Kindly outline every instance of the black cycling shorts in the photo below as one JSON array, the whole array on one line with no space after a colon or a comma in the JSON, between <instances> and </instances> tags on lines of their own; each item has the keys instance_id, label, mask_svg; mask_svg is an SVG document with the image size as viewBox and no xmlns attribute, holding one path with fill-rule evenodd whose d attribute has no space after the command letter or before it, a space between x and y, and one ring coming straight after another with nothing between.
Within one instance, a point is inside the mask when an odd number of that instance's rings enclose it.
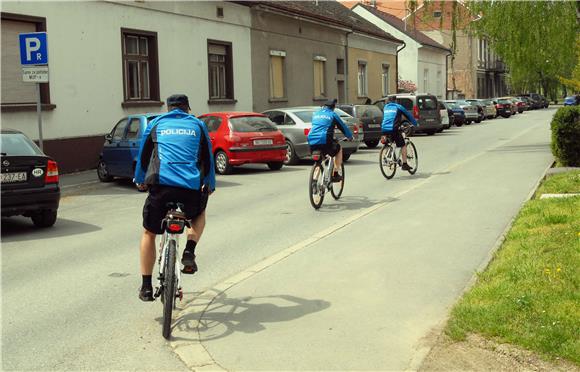
<instances>
[{"instance_id":1,"label":"black cycling shorts","mask_svg":"<svg viewBox=\"0 0 580 372\"><path fill-rule=\"evenodd\" d=\"M400 148L404 146L405 144L404 138L402 133L397 126L396 128L395 126L394 131L390 132L382 133L387 136L388 136L389 140L395 142L396 146Z\"/></svg>"},{"instance_id":2,"label":"black cycling shorts","mask_svg":"<svg viewBox=\"0 0 580 372\"><path fill-rule=\"evenodd\" d=\"M336 156L340 150L342 148L341 147L338 142L337 143L334 139L332 142L326 144L318 145L311 145L310 148L311 152L316 151L321 151L322 155Z\"/></svg>"},{"instance_id":3,"label":"black cycling shorts","mask_svg":"<svg viewBox=\"0 0 580 372\"><path fill-rule=\"evenodd\" d=\"M203 193L198 190L194 190L176 187L160 185L152 185L149 190L149 194L145 202L143 210L143 227L152 233L159 234L163 234L162 221L165 217L169 209L166 205L171 202L184 204L183 211L187 218L191 220L195 218L205 211L208 200L208 193Z\"/></svg>"}]
</instances>

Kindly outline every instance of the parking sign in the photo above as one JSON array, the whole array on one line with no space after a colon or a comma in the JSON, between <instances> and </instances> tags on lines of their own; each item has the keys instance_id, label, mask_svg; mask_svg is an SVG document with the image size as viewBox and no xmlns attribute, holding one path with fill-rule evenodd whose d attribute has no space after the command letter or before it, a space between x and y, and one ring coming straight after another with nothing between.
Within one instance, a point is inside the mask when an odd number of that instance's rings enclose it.
<instances>
[{"instance_id":1,"label":"parking sign","mask_svg":"<svg viewBox=\"0 0 580 372\"><path fill-rule=\"evenodd\" d=\"M47 36L47 32L37 32L33 33L19 34L20 48L20 53L21 65L48 65L48 57Z\"/></svg>"}]
</instances>

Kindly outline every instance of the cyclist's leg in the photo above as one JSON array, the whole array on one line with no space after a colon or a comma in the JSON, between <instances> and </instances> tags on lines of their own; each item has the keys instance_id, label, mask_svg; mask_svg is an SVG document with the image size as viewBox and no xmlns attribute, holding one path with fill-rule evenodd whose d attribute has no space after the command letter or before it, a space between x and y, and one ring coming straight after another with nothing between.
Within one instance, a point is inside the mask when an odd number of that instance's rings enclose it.
<instances>
[{"instance_id":1,"label":"cyclist's leg","mask_svg":"<svg viewBox=\"0 0 580 372\"><path fill-rule=\"evenodd\" d=\"M203 233L206 223L205 210L209 195L198 190L188 190L186 195L183 196L184 208L185 215L189 218L191 227L187 229L187 243L182 255L183 273L191 274L195 273L198 269L195 259L195 251Z\"/></svg>"}]
</instances>

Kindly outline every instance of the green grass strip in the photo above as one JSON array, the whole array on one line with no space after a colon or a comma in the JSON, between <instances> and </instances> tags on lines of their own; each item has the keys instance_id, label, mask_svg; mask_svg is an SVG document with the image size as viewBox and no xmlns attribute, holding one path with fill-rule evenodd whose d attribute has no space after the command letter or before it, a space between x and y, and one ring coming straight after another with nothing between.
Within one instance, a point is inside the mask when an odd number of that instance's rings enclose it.
<instances>
[{"instance_id":1,"label":"green grass strip","mask_svg":"<svg viewBox=\"0 0 580 372\"><path fill-rule=\"evenodd\" d=\"M530 200L521 210L503 244L486 270L479 275L477 283L453 308L446 332L452 339L461 340L469 333L475 333L504 342L515 344L550 357L561 357L580 365L580 196L561 199ZM580 192L580 171L550 177L540 188L544 193Z\"/></svg>"}]
</instances>

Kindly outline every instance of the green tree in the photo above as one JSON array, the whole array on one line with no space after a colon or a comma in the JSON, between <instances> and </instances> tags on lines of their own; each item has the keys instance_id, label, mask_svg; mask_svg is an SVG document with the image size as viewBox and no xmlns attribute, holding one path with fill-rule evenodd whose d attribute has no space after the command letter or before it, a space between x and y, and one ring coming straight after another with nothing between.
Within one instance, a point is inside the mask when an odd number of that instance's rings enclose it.
<instances>
[{"instance_id":1,"label":"green tree","mask_svg":"<svg viewBox=\"0 0 580 372\"><path fill-rule=\"evenodd\" d=\"M576 17L576 3L569 1L495 1L469 1L468 6L473 13L481 16L478 20L470 23L468 30L478 37L486 38L490 42L490 46L506 64L510 71L512 86L518 90L534 90L541 86L544 94L554 96L555 87L559 85L559 77L564 76L570 76L575 64L576 56L575 42L579 29Z\"/></svg>"}]
</instances>

